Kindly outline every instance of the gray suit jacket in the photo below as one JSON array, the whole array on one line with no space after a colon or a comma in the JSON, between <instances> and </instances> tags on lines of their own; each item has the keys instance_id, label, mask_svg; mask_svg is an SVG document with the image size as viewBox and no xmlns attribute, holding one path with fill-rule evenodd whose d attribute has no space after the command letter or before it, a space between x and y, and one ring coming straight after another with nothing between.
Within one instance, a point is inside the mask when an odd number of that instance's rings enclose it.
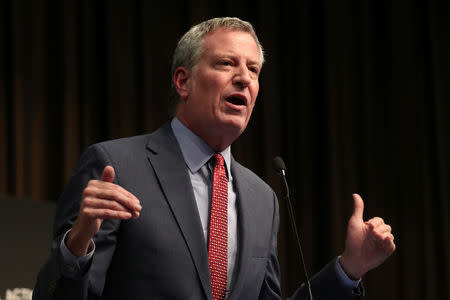
<instances>
[{"instance_id":1,"label":"gray suit jacket","mask_svg":"<svg viewBox=\"0 0 450 300\"><path fill-rule=\"evenodd\" d=\"M60 198L54 224L54 240L50 257L39 273L33 296L33 300L60 299L122 299L212 299L206 242L203 237L201 225L187 168L180 149L168 122L152 134L110 141L94 145L88 148L81 158L66 189ZM238 262L229 299L280 299L279 267L277 257L278 205L277 199L272 189L253 173L232 159L231 170L236 186L238 210ZM101 178L102 170L107 165L113 166L116 174L115 182L135 195L141 202L143 208L139 218L125 221L105 220L95 238L96 249L88 270L79 277L70 278L64 275L73 272L72 267L63 265L59 248L62 236L71 226L78 214L82 192L89 180ZM352 292L342 286L335 273L333 265L329 264L312 279L314 299L355 299ZM303 286L293 295L293 299L308 299Z\"/></svg>"}]
</instances>

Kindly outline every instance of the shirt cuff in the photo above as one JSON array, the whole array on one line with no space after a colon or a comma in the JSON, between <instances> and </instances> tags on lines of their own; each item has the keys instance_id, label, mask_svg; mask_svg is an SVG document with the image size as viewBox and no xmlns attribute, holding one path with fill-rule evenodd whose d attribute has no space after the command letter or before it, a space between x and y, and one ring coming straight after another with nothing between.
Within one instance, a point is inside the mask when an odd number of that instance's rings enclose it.
<instances>
[{"instance_id":1,"label":"shirt cuff","mask_svg":"<svg viewBox=\"0 0 450 300\"><path fill-rule=\"evenodd\" d=\"M60 245L60 251L62 258L62 275L65 277L75 279L83 277L89 267L91 261L95 250L95 244L92 238L88 248L88 252L85 256L77 257L71 253L67 246L65 242L67 235L71 230L70 228L64 235Z\"/></svg>"},{"instance_id":2,"label":"shirt cuff","mask_svg":"<svg viewBox=\"0 0 450 300\"><path fill-rule=\"evenodd\" d=\"M342 268L339 262L339 257L337 257L335 261L335 270L341 282L347 287L351 289L352 289L356 288L359 284L361 280L362 279L360 279L356 281L353 280L348 277Z\"/></svg>"}]
</instances>

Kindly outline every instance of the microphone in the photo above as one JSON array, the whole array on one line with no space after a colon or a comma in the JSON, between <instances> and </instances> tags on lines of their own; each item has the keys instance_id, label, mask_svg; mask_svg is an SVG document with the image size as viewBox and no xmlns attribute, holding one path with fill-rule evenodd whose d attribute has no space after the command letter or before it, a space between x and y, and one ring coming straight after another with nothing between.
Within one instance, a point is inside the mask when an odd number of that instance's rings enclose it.
<instances>
[{"instance_id":1,"label":"microphone","mask_svg":"<svg viewBox=\"0 0 450 300\"><path fill-rule=\"evenodd\" d=\"M284 162L281 157L278 156L273 159L273 163L272 165L274 170L283 177L285 197L287 201L287 207L291 226L296 238L298 249L300 254L301 264L302 265L309 294L309 300L313 300L312 292L310 283L305 264L302 250L297 228L294 216L292 205L290 200L290 196L288 184L286 178L286 167Z\"/></svg>"},{"instance_id":2,"label":"microphone","mask_svg":"<svg viewBox=\"0 0 450 300\"><path fill-rule=\"evenodd\" d=\"M286 173L286 167L284 162L282 158L278 156L273 159L273 169L278 173L284 177ZM287 188L287 183L286 186Z\"/></svg>"}]
</instances>

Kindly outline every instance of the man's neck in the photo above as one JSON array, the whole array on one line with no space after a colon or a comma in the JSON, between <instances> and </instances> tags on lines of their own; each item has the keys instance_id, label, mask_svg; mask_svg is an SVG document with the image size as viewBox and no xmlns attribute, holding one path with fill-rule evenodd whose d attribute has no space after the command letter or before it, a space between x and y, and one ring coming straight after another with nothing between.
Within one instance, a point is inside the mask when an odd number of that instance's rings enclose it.
<instances>
[{"instance_id":1,"label":"man's neck","mask_svg":"<svg viewBox=\"0 0 450 300\"><path fill-rule=\"evenodd\" d=\"M184 118L181 116L177 115L177 117L181 123L199 137L207 144L216 152L221 152L232 144L234 141L240 134L238 133L230 132L230 130L224 129L202 128L198 128L194 126Z\"/></svg>"}]
</instances>

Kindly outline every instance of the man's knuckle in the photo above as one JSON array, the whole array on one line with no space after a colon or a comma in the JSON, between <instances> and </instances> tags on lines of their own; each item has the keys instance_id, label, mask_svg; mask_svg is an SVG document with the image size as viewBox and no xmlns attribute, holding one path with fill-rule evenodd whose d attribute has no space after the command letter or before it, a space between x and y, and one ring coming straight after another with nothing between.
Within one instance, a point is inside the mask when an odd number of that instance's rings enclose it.
<instances>
[{"instance_id":1,"label":"man's knuckle","mask_svg":"<svg viewBox=\"0 0 450 300\"><path fill-rule=\"evenodd\" d=\"M80 213L84 216L90 217L92 213L91 209L89 207L85 207L85 206L81 208Z\"/></svg>"},{"instance_id":2,"label":"man's knuckle","mask_svg":"<svg viewBox=\"0 0 450 300\"><path fill-rule=\"evenodd\" d=\"M95 186L97 184L97 180L93 179L92 179L88 181L88 186Z\"/></svg>"},{"instance_id":3,"label":"man's knuckle","mask_svg":"<svg viewBox=\"0 0 450 300\"><path fill-rule=\"evenodd\" d=\"M92 197L89 195L85 195L83 199L83 204L88 206L92 205Z\"/></svg>"},{"instance_id":4,"label":"man's knuckle","mask_svg":"<svg viewBox=\"0 0 450 300\"><path fill-rule=\"evenodd\" d=\"M109 203L108 201L108 205L107 203L109 209L114 210L120 210L121 208L120 204L118 204L118 203L114 201L110 201Z\"/></svg>"},{"instance_id":5,"label":"man's knuckle","mask_svg":"<svg viewBox=\"0 0 450 300\"><path fill-rule=\"evenodd\" d=\"M120 193L118 191L114 190L113 190L109 192L109 196L113 199L115 200L119 200L120 198Z\"/></svg>"}]
</instances>

